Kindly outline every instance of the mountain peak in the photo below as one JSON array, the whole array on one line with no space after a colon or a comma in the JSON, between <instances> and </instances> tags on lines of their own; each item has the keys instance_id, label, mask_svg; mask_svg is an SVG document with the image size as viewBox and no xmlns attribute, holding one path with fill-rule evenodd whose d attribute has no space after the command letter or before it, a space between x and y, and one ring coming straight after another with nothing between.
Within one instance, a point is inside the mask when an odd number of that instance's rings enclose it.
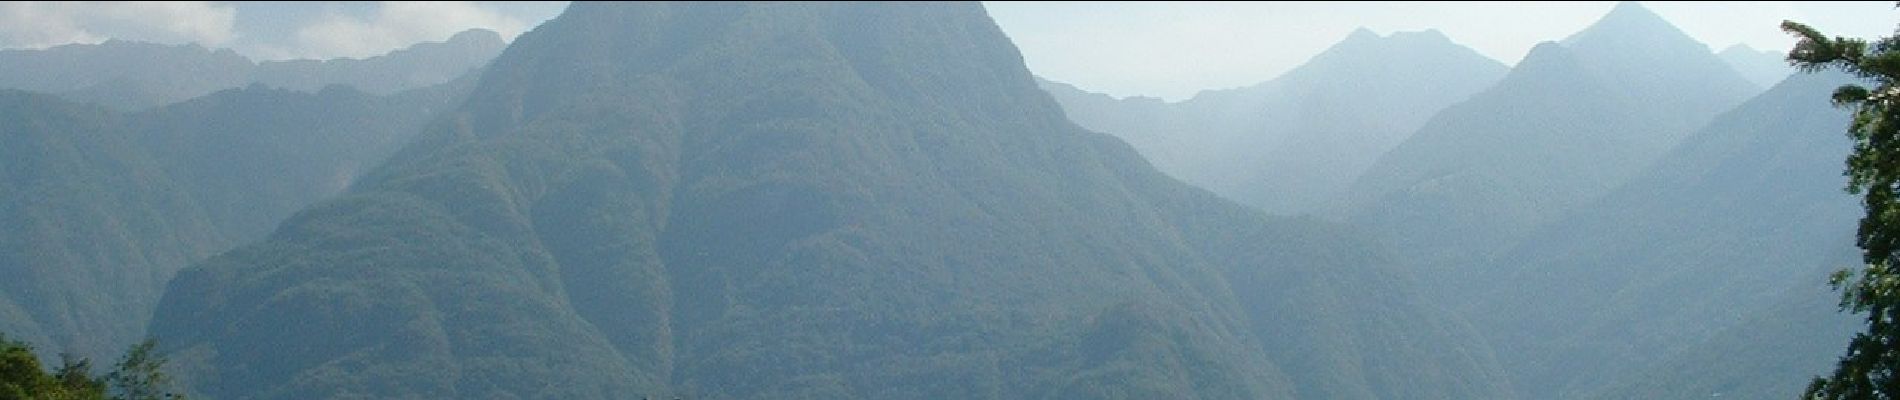
<instances>
[{"instance_id":1,"label":"mountain peak","mask_svg":"<svg viewBox=\"0 0 1900 400\"><path fill-rule=\"evenodd\" d=\"M977 3L887 4L857 3L576 3L560 16L517 38L492 64L484 79L498 79L477 89L476 104L496 108L473 113L479 118L499 118L475 127L505 130L543 109L513 105L526 97L571 98L576 93L599 90L598 81L621 81L671 68L759 70L784 59L762 62L755 56L783 50L785 58L797 58L809 67L784 69L816 78L854 80L857 84L834 86L858 89L896 101L963 109L967 113L990 107L1017 113L1059 112L1054 103L1004 107L972 99L993 98L1028 101L1024 94L1039 92L1016 50ZM763 85L772 79L709 75L702 78L728 80L735 91L742 85Z\"/></svg>"},{"instance_id":2,"label":"mountain peak","mask_svg":"<svg viewBox=\"0 0 1900 400\"><path fill-rule=\"evenodd\" d=\"M1754 49L1753 47L1743 43L1737 43L1723 49L1718 53L1731 53L1735 52L1758 53L1763 51Z\"/></svg>"},{"instance_id":3,"label":"mountain peak","mask_svg":"<svg viewBox=\"0 0 1900 400\"><path fill-rule=\"evenodd\" d=\"M1708 46L1685 33L1658 15L1635 3L1621 3L1589 27L1563 40L1560 44L1572 52L1590 69L1602 74L1604 79L1633 80L1638 88L1666 87L1679 84L1678 80L1689 79L1701 81L1718 90L1738 90L1745 93L1759 90L1714 54Z\"/></svg>"},{"instance_id":4,"label":"mountain peak","mask_svg":"<svg viewBox=\"0 0 1900 400\"><path fill-rule=\"evenodd\" d=\"M1626 1L1618 4L1601 18L1583 30L1562 41L1564 45L1573 47L1582 46L1625 47L1633 43L1651 42L1673 47L1691 41L1707 52L1707 47L1692 38L1661 16L1635 2Z\"/></svg>"},{"instance_id":5,"label":"mountain peak","mask_svg":"<svg viewBox=\"0 0 1900 400\"><path fill-rule=\"evenodd\" d=\"M449 43L478 43L483 44L494 43L500 45L505 45L505 42L499 33L487 29L475 28L456 33L445 41Z\"/></svg>"},{"instance_id":6,"label":"mountain peak","mask_svg":"<svg viewBox=\"0 0 1900 400\"><path fill-rule=\"evenodd\" d=\"M1651 10L1635 1L1622 1L1615 6L1599 20L1596 24L1615 23L1638 24L1659 24L1668 25L1665 19Z\"/></svg>"},{"instance_id":7,"label":"mountain peak","mask_svg":"<svg viewBox=\"0 0 1900 400\"><path fill-rule=\"evenodd\" d=\"M1610 15L1622 14L1643 15L1641 14L1655 15L1645 7L1641 6L1639 2L1635 1L1621 1L1611 10Z\"/></svg>"},{"instance_id":8,"label":"mountain peak","mask_svg":"<svg viewBox=\"0 0 1900 400\"><path fill-rule=\"evenodd\" d=\"M1418 47L1439 48L1446 45L1457 46L1448 37L1438 30L1430 29L1415 31L1398 31L1385 36L1381 36L1366 28L1361 27L1354 30L1346 37L1323 51L1327 53L1346 52L1356 53L1365 52L1386 52L1395 48L1407 48Z\"/></svg>"},{"instance_id":9,"label":"mountain peak","mask_svg":"<svg viewBox=\"0 0 1900 400\"><path fill-rule=\"evenodd\" d=\"M1414 41L1436 43L1451 43L1450 38L1440 31L1436 29L1427 29L1419 31L1405 31L1395 32L1387 38L1394 39L1400 39L1410 41Z\"/></svg>"},{"instance_id":10,"label":"mountain peak","mask_svg":"<svg viewBox=\"0 0 1900 400\"><path fill-rule=\"evenodd\" d=\"M1376 40L1380 38L1376 33L1364 27L1358 27L1350 33L1343 41L1361 41Z\"/></svg>"}]
</instances>

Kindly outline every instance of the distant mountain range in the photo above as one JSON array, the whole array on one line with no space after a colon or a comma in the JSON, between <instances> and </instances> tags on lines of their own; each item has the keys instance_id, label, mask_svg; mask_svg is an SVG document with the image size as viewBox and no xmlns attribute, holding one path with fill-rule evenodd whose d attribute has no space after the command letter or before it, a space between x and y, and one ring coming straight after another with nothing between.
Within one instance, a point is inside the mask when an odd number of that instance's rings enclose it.
<instances>
[{"instance_id":1,"label":"distant mountain range","mask_svg":"<svg viewBox=\"0 0 1900 400\"><path fill-rule=\"evenodd\" d=\"M178 102L220 90L260 83L268 86L313 92L329 85L345 85L373 94L383 95L448 82L488 63L506 44L496 32L477 29L458 33L444 42L419 44L381 56L359 59L265 61L256 63L228 49L211 50L194 44L170 45L114 40L98 44L70 44L39 50L0 50L0 83L0 87L55 94L69 100L95 103L119 110L138 110Z\"/></svg>"},{"instance_id":2,"label":"distant mountain range","mask_svg":"<svg viewBox=\"0 0 1900 400\"><path fill-rule=\"evenodd\" d=\"M1604 195L1641 171L1715 116L1759 91L1699 43L1636 3L1622 3L1597 23L1559 43L1538 44L1500 83L1434 116L1418 132L1379 159L1335 204L1335 215L1372 229L1412 261L1445 299L1453 301L1488 281L1471 269L1511 245L1515 239Z\"/></svg>"},{"instance_id":3,"label":"distant mountain range","mask_svg":"<svg viewBox=\"0 0 1900 400\"><path fill-rule=\"evenodd\" d=\"M1297 173L1354 183L1307 208L1257 201L1248 203L1274 212L1313 212L1370 229L1417 275L1428 296L1466 316L1489 343L1523 398L1785 398L1796 394L1807 377L1824 371L1846 339L1852 316L1833 313L1831 296L1819 284L1832 269L1852 265L1853 199L1839 192L1846 115L1828 106L1827 94L1847 77L1802 75L1783 83L1792 71L1779 54L1735 46L1716 54L1636 3L1623 3L1590 27L1561 42L1541 44L1505 76L1462 99L1417 108L1438 110L1378 157L1361 175L1317 168L1249 168L1273 151L1315 154L1361 148L1350 145L1297 146L1269 133L1231 134L1218 147L1203 141L1224 124L1298 124L1300 116L1262 117L1277 107L1314 115L1325 102L1306 95L1183 116L1189 104L1217 99L1211 91L1181 104L1141 98L1116 99L1053 82L1043 84L1078 123L1125 138L1163 169L1235 199L1260 199L1248 190L1281 189L1311 191L1312 185L1231 185L1233 176ZM1322 65L1323 55L1301 68L1337 72L1324 82L1353 82L1352 65L1381 64L1376 56ZM1230 168L1211 175L1185 166L1196 161ZM1374 36L1360 31L1330 52ZM1318 130L1344 143L1358 136ZM1448 75L1447 69L1413 67ZM1293 75L1255 87L1271 87Z\"/></svg>"},{"instance_id":4,"label":"distant mountain range","mask_svg":"<svg viewBox=\"0 0 1900 400\"><path fill-rule=\"evenodd\" d=\"M1277 214L1310 213L1340 195L1350 182L1442 108L1461 101L1496 82L1507 71L1505 66L1451 41L1438 31L1400 32L1383 38L1362 28L1299 67L1271 81L1236 89L1204 92L1177 104L1149 98L1117 99L1046 80L1043 85L1079 125L1125 139L1164 172L1237 201Z\"/></svg>"},{"instance_id":5,"label":"distant mountain range","mask_svg":"<svg viewBox=\"0 0 1900 400\"><path fill-rule=\"evenodd\" d=\"M1690 388L1670 386L1711 374L1756 390L1725 389L1713 384L1693 388L1743 397L1791 398L1798 395L1809 376L1825 372L1847 342L1846 315L1835 314L1824 284L1829 272L1858 264L1852 235L1861 209L1854 197L1842 192L1841 159L1851 149L1843 132L1850 116L1828 103L1832 89L1850 81L1845 75L1799 75L1716 118L1650 166L1602 198L1532 232L1472 276L1490 277L1495 284L1465 294L1468 317L1492 340L1509 370L1520 373L1519 387L1551 388L1545 398L1577 398L1602 389L1606 382L1645 381L1641 395L1608 398L1682 398ZM1688 349L1720 335L1730 336L1732 354L1691 356L1700 361L1724 360L1700 366L1659 367ZM1760 317L1776 322L1811 321L1815 323L1743 326ZM1777 374L1744 375L1732 370L1739 367ZM1791 338L1772 342L1751 341L1765 337ZM1768 350L1784 347L1803 351Z\"/></svg>"},{"instance_id":6,"label":"distant mountain range","mask_svg":"<svg viewBox=\"0 0 1900 400\"><path fill-rule=\"evenodd\" d=\"M1785 59L1786 54L1781 52L1756 50L1744 44L1737 44L1729 47L1716 54L1750 81L1762 87L1772 87L1796 71Z\"/></svg>"},{"instance_id":7,"label":"distant mountain range","mask_svg":"<svg viewBox=\"0 0 1900 400\"><path fill-rule=\"evenodd\" d=\"M35 345L48 356L68 352L96 360L114 360L120 351L142 337L159 294L176 270L238 244L258 239L296 211L339 192L361 172L378 163L472 85L472 78L380 97L337 85L312 94L255 86L221 91L193 100L129 114L63 100L50 95L0 89L0 116L11 122L0 129L0 217L11 229L0 230L0 275L11 277L0 281L0 333Z\"/></svg>"}]
</instances>

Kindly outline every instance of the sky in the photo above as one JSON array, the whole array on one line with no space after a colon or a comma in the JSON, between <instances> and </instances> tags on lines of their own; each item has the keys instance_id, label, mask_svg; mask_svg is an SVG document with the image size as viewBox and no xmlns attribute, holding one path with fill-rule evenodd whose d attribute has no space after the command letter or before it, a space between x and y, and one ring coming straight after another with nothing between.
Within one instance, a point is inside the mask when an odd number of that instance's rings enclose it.
<instances>
[{"instance_id":1,"label":"sky","mask_svg":"<svg viewBox=\"0 0 1900 400\"><path fill-rule=\"evenodd\" d=\"M1561 40L1586 27L1612 9L1617 2L1236 2L1168 3L989 2L990 14L1019 47L1030 70L1045 78L1120 97L1142 95L1178 102L1201 90L1240 87L1267 81L1301 64L1362 26L1384 36L1399 31L1438 29L1455 42L1511 66L1539 42ZM1900 16L1892 2L1640 2L1716 52L1739 43L1758 50L1786 51L1795 41L1777 28L1783 19L1807 23L1830 35L1870 37L1892 34Z\"/></svg>"},{"instance_id":2,"label":"sky","mask_svg":"<svg viewBox=\"0 0 1900 400\"><path fill-rule=\"evenodd\" d=\"M475 28L495 30L508 40L559 14L566 2L293 2L7 2L0 2L0 48L40 48L69 43L97 43L111 38L172 44L195 43L211 48L229 48L254 59L271 60L301 58L371 57L424 41L443 41L459 31Z\"/></svg>"},{"instance_id":3,"label":"sky","mask_svg":"<svg viewBox=\"0 0 1900 400\"><path fill-rule=\"evenodd\" d=\"M1455 41L1508 65L1513 64L1538 42L1558 40L1582 29L1612 8L1615 2L1112 2L985 2L991 16L1020 49L1029 68L1042 77L1121 97L1147 96L1180 101L1202 90L1241 87L1266 81L1297 66L1361 26L1380 34L1436 28ZM230 48L254 59L369 57L423 41L440 41L470 27L495 30L508 40L557 15L566 5L559 2L0 2L0 48L40 48L69 43L95 43L112 38L175 44L195 43L212 48ZM1739 43L1761 50L1785 51L1794 41L1776 28L1784 18L1808 23L1831 35L1870 37L1892 34L1900 16L1891 2L1641 2L1716 52Z\"/></svg>"}]
</instances>

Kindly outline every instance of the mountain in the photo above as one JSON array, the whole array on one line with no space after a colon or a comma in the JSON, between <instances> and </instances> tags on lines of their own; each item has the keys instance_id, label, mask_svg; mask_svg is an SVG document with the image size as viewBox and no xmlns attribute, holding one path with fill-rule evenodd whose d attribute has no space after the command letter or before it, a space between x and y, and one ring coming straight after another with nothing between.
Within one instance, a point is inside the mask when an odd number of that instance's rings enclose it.
<instances>
[{"instance_id":1,"label":"mountain","mask_svg":"<svg viewBox=\"0 0 1900 400\"><path fill-rule=\"evenodd\" d=\"M1465 293L1474 302L1466 314L1493 344L1519 388L1548 388L1549 392L1526 391L1534 398L1576 398L1600 389L1608 382L1696 380L1714 373L1732 383L1748 381L1753 389L1696 387L1743 397L1793 396L1817 370L1797 371L1792 375L1741 375L1738 366L1785 368L1828 364L1849 335L1837 328L1844 317L1817 303L1834 303L1822 286L1829 271L1854 265L1853 236L1860 209L1855 197L1842 192L1841 161L1851 148L1844 131L1850 119L1847 111L1833 108L1828 100L1832 89L1850 81L1842 74L1810 75L1798 75L1717 118L1629 182L1598 201L1532 233L1477 274L1499 283L1493 291ZM1682 352L1710 340L1748 345L1720 347L1737 352L1694 356L1695 361L1724 360L1706 367L1662 366ZM1778 322L1815 321L1811 324L1729 328L1753 319ZM1797 345L1824 350L1812 354L1755 350ZM1780 337L1807 337L1800 341L1765 340ZM1623 398L1683 397L1647 395Z\"/></svg>"},{"instance_id":2,"label":"mountain","mask_svg":"<svg viewBox=\"0 0 1900 400\"><path fill-rule=\"evenodd\" d=\"M1641 6L1626 1L1587 29L1561 42L1540 43L1496 86L1437 114L1416 133L1381 158L1335 204L1332 214L1372 230L1421 273L1428 289L1456 304L1492 281L1477 273L1478 266L1537 227L1555 220L1624 183L1718 113L1736 105L1757 91L1701 45Z\"/></svg>"},{"instance_id":3,"label":"mountain","mask_svg":"<svg viewBox=\"0 0 1900 400\"><path fill-rule=\"evenodd\" d=\"M1717 53L1720 58L1750 81L1761 87L1771 87L1796 71L1785 60L1785 53L1770 51L1758 51L1744 44L1735 44Z\"/></svg>"},{"instance_id":4,"label":"mountain","mask_svg":"<svg viewBox=\"0 0 1900 400\"><path fill-rule=\"evenodd\" d=\"M1158 98L1141 96L1118 98L1105 94L1086 91L1073 85L1036 77L1037 84L1055 100L1070 120L1090 130L1110 134L1128 143L1157 169L1178 178L1196 162L1188 153L1196 148L1179 139L1193 137L1207 131L1200 125L1211 123L1209 119L1188 118L1177 103L1170 103Z\"/></svg>"},{"instance_id":5,"label":"mountain","mask_svg":"<svg viewBox=\"0 0 1900 400\"><path fill-rule=\"evenodd\" d=\"M15 277L0 285L0 332L35 345L47 358L63 351L107 363L142 336L164 285L178 269L239 243L260 238L294 211L341 191L350 180L400 147L418 128L473 84L467 79L388 96L374 96L337 85L313 94L256 86L222 91L193 100L130 115L68 102L49 95L10 90L0 91L9 124L0 145L7 152L0 164L0 218L13 228L0 235L0 275Z\"/></svg>"},{"instance_id":6,"label":"mountain","mask_svg":"<svg viewBox=\"0 0 1900 400\"><path fill-rule=\"evenodd\" d=\"M383 95L444 83L480 67L496 55L505 44L493 31L472 30L459 33L443 43L422 43L369 59L303 60L254 62L228 49L209 50L195 44L169 45L113 40L98 44L69 44L41 50L0 50L0 83L0 87L56 94L70 100L101 104L117 110L143 110L202 96L216 91L256 83L313 92L331 84L351 85L362 91Z\"/></svg>"},{"instance_id":7,"label":"mountain","mask_svg":"<svg viewBox=\"0 0 1900 400\"><path fill-rule=\"evenodd\" d=\"M1798 398L1812 377L1826 376L1832 371L1854 334L1865 327L1864 316L1839 312L1839 293L1829 290L1824 281L1830 272L1858 264L1858 254L1845 252L1844 256L1835 258L1808 271L1766 309L1760 310L1680 351L1642 373L1622 374L1619 380L1608 383L1583 397L1608 399L1717 397L1751 399L1777 399Z\"/></svg>"},{"instance_id":8,"label":"mountain","mask_svg":"<svg viewBox=\"0 0 1900 400\"><path fill-rule=\"evenodd\" d=\"M1236 89L1204 92L1181 103L1165 103L1149 98L1115 99L1052 83L1044 85L1077 124L1125 139L1164 172L1245 204L1279 214L1310 212L1334 198L1379 156L1397 145L1440 109L1462 100L1496 82L1506 71L1506 66L1452 42L1438 31L1402 32L1383 37L1361 28L1304 64L1271 81Z\"/></svg>"},{"instance_id":9,"label":"mountain","mask_svg":"<svg viewBox=\"0 0 1900 400\"><path fill-rule=\"evenodd\" d=\"M1425 304L1381 253L1346 228L1311 220L1269 217L1168 178L1119 140L1075 126L1033 81L1014 47L976 3L574 3L564 14L523 35L489 66L467 99L340 197L298 212L267 238L194 265L173 280L150 329L199 393L219 397L627 398L650 395L702 398L1488 398L1510 395L1493 360L1463 323Z\"/></svg>"},{"instance_id":10,"label":"mountain","mask_svg":"<svg viewBox=\"0 0 1900 400\"><path fill-rule=\"evenodd\" d=\"M423 42L379 56L362 59L350 59L265 61L257 64L253 80L269 86L314 92L330 85L346 85L371 94L386 95L448 82L483 66L501 52L507 44L497 32L483 29L472 29L452 35L446 42Z\"/></svg>"},{"instance_id":11,"label":"mountain","mask_svg":"<svg viewBox=\"0 0 1900 400\"><path fill-rule=\"evenodd\" d=\"M35 345L46 356L65 353L107 361L142 336L144 326L166 282L174 271L219 249L226 243L191 199L120 127L121 116L96 106L71 103L49 95L0 89L0 133L0 220L8 229L0 229L0 283L0 332Z\"/></svg>"},{"instance_id":12,"label":"mountain","mask_svg":"<svg viewBox=\"0 0 1900 400\"><path fill-rule=\"evenodd\" d=\"M357 175L372 168L407 143L422 127L472 87L474 74L461 80L386 96L371 95L347 86L333 85L313 93L271 88L256 83L241 89L227 89L206 96L136 114L129 118L132 133L140 147L151 153L168 175L184 186L207 210L207 214L226 237L247 241L263 237L283 219L316 202L342 192Z\"/></svg>"},{"instance_id":13,"label":"mountain","mask_svg":"<svg viewBox=\"0 0 1900 400\"><path fill-rule=\"evenodd\" d=\"M173 102L203 95L219 89L241 86L248 80L253 64L250 60L228 49L211 50L194 44L172 46L141 42L111 40L100 44L70 44L39 50L0 50L0 80L0 87L56 94L70 100L95 103L121 110L139 109Z\"/></svg>"}]
</instances>

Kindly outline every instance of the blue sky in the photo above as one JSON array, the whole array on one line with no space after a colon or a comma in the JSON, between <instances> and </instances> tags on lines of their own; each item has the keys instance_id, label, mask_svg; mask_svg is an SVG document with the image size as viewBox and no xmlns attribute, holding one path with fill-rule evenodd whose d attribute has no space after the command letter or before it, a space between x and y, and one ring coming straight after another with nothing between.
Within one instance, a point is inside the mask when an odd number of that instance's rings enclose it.
<instances>
[{"instance_id":1,"label":"blue sky","mask_svg":"<svg viewBox=\"0 0 1900 400\"><path fill-rule=\"evenodd\" d=\"M1381 34L1436 28L1457 42L1511 65L1538 42L1563 39L1607 12L1615 2L1198 2L1152 3L986 2L992 16L1018 46L1031 70L1044 77L1119 96L1144 95L1179 101L1201 90L1237 87L1262 82L1291 69L1361 26ZM67 43L92 43L112 38L171 43L195 42L212 48L231 48L256 59L368 57L422 41L440 41L461 30L479 27L498 31L509 39L560 13L565 2L192 2L115 3L105 2L0 2L0 48L38 48ZM1811 23L1831 34L1865 37L1891 34L1900 17L1891 2L1646 2L1642 3L1716 51L1738 43L1764 50L1785 50L1793 41L1774 27L1784 18Z\"/></svg>"}]
</instances>

